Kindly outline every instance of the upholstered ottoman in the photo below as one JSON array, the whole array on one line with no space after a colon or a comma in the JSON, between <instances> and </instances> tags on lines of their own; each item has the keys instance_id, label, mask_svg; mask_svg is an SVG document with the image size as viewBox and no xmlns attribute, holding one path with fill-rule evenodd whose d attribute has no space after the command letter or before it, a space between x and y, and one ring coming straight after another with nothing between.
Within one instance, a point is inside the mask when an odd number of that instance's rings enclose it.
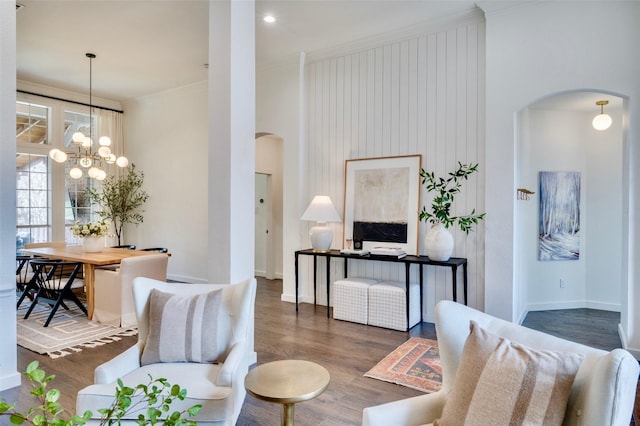
<instances>
[{"instance_id":1,"label":"upholstered ottoman","mask_svg":"<svg viewBox=\"0 0 640 426\"><path fill-rule=\"evenodd\" d=\"M363 324L367 324L368 318L368 288L372 285L378 282L377 280L353 277L335 281L333 285L333 318L336 319L359 323Z\"/></svg>"},{"instance_id":2,"label":"upholstered ottoman","mask_svg":"<svg viewBox=\"0 0 640 426\"><path fill-rule=\"evenodd\" d=\"M419 284L415 283L410 283L409 327L407 328L405 287L405 283L393 282L382 282L372 285L368 288L369 296L369 301L368 324L370 325L404 331L420 322L420 293Z\"/></svg>"}]
</instances>

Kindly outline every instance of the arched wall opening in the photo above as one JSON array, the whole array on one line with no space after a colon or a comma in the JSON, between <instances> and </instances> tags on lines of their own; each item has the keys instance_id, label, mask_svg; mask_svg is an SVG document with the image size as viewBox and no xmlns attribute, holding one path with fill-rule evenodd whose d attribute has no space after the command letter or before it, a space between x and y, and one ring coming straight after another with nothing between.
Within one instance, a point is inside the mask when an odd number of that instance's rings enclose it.
<instances>
[{"instance_id":1,"label":"arched wall opening","mask_svg":"<svg viewBox=\"0 0 640 426\"><path fill-rule=\"evenodd\" d=\"M584 90L558 93L533 102L519 112L516 117L516 141L515 180L517 188L534 192L528 195L524 190L516 199L514 229L515 250L514 254L515 294L522 320L528 311L579 308L585 307L619 312L625 310L623 257L628 255L623 245L624 203L628 196L624 191L623 170L625 100L622 96L600 91ZM578 235L579 256L574 260L539 260L540 190L540 172L578 172L580 180L580 223ZM592 120L600 111L596 101L609 100L605 110L613 119L611 127L603 132L592 128Z\"/></svg>"},{"instance_id":2,"label":"arched wall opening","mask_svg":"<svg viewBox=\"0 0 640 426\"><path fill-rule=\"evenodd\" d=\"M258 192L259 186L256 186L256 224L264 220L268 222L260 229L256 226L256 251L255 255L256 269L256 275L271 279L283 277L283 145L284 141L281 137L267 132L260 132L255 134L255 145L256 159L255 163L256 185L261 181L265 186L262 196ZM261 206L268 206L268 212L261 211ZM261 197L265 200L260 202Z\"/></svg>"}]
</instances>

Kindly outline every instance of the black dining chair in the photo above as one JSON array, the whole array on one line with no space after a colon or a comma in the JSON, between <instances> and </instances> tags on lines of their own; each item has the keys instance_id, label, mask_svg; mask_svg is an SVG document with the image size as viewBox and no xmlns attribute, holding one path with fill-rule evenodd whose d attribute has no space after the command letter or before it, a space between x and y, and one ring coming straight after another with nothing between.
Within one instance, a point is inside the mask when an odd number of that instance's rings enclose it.
<instances>
[{"instance_id":1,"label":"black dining chair","mask_svg":"<svg viewBox=\"0 0 640 426\"><path fill-rule=\"evenodd\" d=\"M121 248L125 249L134 250L136 249L136 246L132 244L130 245L126 245L127 244L123 245L119 245L111 246L111 248Z\"/></svg>"},{"instance_id":2,"label":"black dining chair","mask_svg":"<svg viewBox=\"0 0 640 426\"><path fill-rule=\"evenodd\" d=\"M140 250L143 251L147 251L164 253L168 253L168 249L163 247L152 247L150 248L145 248Z\"/></svg>"},{"instance_id":3,"label":"black dining chair","mask_svg":"<svg viewBox=\"0 0 640 426\"><path fill-rule=\"evenodd\" d=\"M82 269L82 263L34 259L29 262L33 268L34 278L31 282L38 287L30 307L24 317L26 320L39 302L44 302L50 305L52 309L43 327L47 327L60 306L67 310L70 308L63 302L67 300L74 302L86 315L87 311L85 307L72 290L85 287L83 279L77 279L77 276Z\"/></svg>"},{"instance_id":4,"label":"black dining chair","mask_svg":"<svg viewBox=\"0 0 640 426\"><path fill-rule=\"evenodd\" d=\"M16 308L19 308L23 300L27 297L32 300L37 290L37 286L30 284L34 276L29 262L32 256L24 255L16 255L16 292L20 294Z\"/></svg>"}]
</instances>

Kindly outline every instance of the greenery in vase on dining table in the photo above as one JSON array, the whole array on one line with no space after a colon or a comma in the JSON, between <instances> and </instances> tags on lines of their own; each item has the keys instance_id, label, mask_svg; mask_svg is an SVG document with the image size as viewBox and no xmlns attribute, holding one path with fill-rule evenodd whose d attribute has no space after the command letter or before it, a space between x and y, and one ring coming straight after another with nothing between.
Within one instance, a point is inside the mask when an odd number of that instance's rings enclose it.
<instances>
[{"instance_id":1,"label":"greenery in vase on dining table","mask_svg":"<svg viewBox=\"0 0 640 426\"><path fill-rule=\"evenodd\" d=\"M88 222L83 224L78 221L71 227L71 231L72 231L74 235L80 238L91 237L103 237L108 235L110 230L110 222L106 220L100 220L94 223Z\"/></svg>"}]
</instances>

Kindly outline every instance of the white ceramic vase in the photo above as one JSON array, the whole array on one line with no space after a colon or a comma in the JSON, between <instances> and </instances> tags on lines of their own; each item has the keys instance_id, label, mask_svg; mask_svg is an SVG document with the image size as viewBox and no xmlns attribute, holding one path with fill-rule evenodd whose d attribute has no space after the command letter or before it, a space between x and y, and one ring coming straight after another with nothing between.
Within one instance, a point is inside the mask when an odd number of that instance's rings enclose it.
<instances>
[{"instance_id":1,"label":"white ceramic vase","mask_svg":"<svg viewBox=\"0 0 640 426\"><path fill-rule=\"evenodd\" d=\"M87 236L82 239L83 252L89 252L87 253L101 252L104 247L104 237L91 236Z\"/></svg>"},{"instance_id":2,"label":"white ceramic vase","mask_svg":"<svg viewBox=\"0 0 640 426\"><path fill-rule=\"evenodd\" d=\"M431 260L440 261L446 261L450 258L453 251L454 241L452 234L443 224L438 223L432 225L425 236L425 253Z\"/></svg>"}]
</instances>

